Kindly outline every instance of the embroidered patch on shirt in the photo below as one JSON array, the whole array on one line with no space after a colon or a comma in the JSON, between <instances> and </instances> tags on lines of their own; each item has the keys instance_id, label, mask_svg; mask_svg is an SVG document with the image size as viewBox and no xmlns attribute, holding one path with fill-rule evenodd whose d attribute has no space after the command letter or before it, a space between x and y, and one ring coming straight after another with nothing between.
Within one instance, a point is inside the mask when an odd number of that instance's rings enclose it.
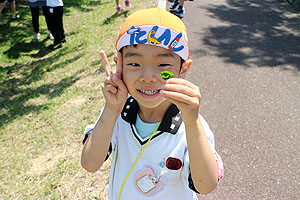
<instances>
[{"instance_id":1,"label":"embroidered patch on shirt","mask_svg":"<svg viewBox=\"0 0 300 200\"><path fill-rule=\"evenodd\" d=\"M173 157L169 157L166 162L166 167L171 170L179 170L182 166L182 161L180 159Z\"/></svg>"}]
</instances>

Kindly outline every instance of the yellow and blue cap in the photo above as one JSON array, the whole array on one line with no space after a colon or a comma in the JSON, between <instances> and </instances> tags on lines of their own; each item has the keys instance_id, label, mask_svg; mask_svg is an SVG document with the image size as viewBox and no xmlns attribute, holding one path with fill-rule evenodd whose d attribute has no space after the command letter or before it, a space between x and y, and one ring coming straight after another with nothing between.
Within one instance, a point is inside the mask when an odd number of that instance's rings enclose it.
<instances>
[{"instance_id":1,"label":"yellow and blue cap","mask_svg":"<svg viewBox=\"0 0 300 200\"><path fill-rule=\"evenodd\" d=\"M153 45L167 49L171 50L185 60L189 59L189 54L190 54L188 45L187 40L186 28L183 22L176 16L160 8L151 8L149 9L140 10L134 13L129 16L121 27L119 32L118 37L116 44L116 48L118 51L125 46L129 45L140 44L144 44Z\"/></svg>"}]
</instances>

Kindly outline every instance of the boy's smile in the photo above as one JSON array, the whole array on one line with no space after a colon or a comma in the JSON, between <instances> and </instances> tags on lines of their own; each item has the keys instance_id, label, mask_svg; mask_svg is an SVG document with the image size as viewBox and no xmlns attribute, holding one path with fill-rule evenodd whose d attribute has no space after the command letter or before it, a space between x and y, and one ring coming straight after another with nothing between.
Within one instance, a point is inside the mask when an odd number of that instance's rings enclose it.
<instances>
[{"instance_id":1,"label":"boy's smile","mask_svg":"<svg viewBox=\"0 0 300 200\"><path fill-rule=\"evenodd\" d=\"M142 44L134 46L128 46L124 48L122 52L123 58L123 80L126 85L131 96L135 98L139 102L140 107L151 108L155 108L161 105L165 100L165 99L160 93L162 86L166 81L160 77L160 73L167 70L173 73L175 77L179 77L180 71L181 62L181 58L176 54L164 48L158 47L151 45Z\"/></svg>"}]
</instances>

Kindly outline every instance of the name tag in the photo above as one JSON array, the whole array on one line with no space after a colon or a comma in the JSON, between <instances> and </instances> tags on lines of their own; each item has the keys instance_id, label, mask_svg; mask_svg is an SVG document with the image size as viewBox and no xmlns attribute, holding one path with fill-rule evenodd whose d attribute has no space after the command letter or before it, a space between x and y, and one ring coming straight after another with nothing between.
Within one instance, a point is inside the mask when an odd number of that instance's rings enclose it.
<instances>
[{"instance_id":1,"label":"name tag","mask_svg":"<svg viewBox=\"0 0 300 200\"><path fill-rule=\"evenodd\" d=\"M155 186L155 185L152 180L151 180L149 176L146 175L144 176L138 180L137 180L136 184L140 190L144 193L147 193L151 191Z\"/></svg>"},{"instance_id":2,"label":"name tag","mask_svg":"<svg viewBox=\"0 0 300 200\"><path fill-rule=\"evenodd\" d=\"M135 176L134 178L135 182L135 186L139 193L144 195L145 196L152 196L163 190L163 184L159 182L159 181L156 177L153 172L150 168L144 168L143 170L138 172Z\"/></svg>"}]
</instances>

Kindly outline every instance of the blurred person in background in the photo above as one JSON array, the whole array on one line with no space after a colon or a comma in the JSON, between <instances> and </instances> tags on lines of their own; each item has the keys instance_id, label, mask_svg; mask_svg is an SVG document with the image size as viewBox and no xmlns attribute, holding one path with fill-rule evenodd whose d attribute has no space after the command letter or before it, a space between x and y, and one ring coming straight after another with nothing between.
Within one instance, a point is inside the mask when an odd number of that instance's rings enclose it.
<instances>
[{"instance_id":1,"label":"blurred person in background","mask_svg":"<svg viewBox=\"0 0 300 200\"><path fill-rule=\"evenodd\" d=\"M19 17L20 16L16 14L16 7L15 0L8 0L9 3L10 1L11 7L12 17L11 17L14 21L14 19L18 19ZM5 0L0 0L0 25L3 25L1 19L1 14L5 6Z\"/></svg>"},{"instance_id":2,"label":"blurred person in background","mask_svg":"<svg viewBox=\"0 0 300 200\"><path fill-rule=\"evenodd\" d=\"M122 11L125 9L125 8L120 5L119 0L116 0L116 8L117 12ZM130 7L131 5L129 0L125 0L125 5L126 7Z\"/></svg>"},{"instance_id":3,"label":"blurred person in background","mask_svg":"<svg viewBox=\"0 0 300 200\"><path fill-rule=\"evenodd\" d=\"M32 22L34 33L34 37L32 40L33 43L38 42L40 38L39 27L39 13L40 7L42 7L42 11L45 18L48 30L48 36L52 41L54 38L51 33L51 31L49 19L49 9L47 9L46 4L46 0L23 0L29 5L31 12L32 18Z\"/></svg>"},{"instance_id":4,"label":"blurred person in background","mask_svg":"<svg viewBox=\"0 0 300 200\"><path fill-rule=\"evenodd\" d=\"M185 12L185 10L183 6L184 4L184 0L174 0L172 4L169 8L170 12L171 12L177 16L181 18L182 17L184 16Z\"/></svg>"},{"instance_id":5,"label":"blurred person in background","mask_svg":"<svg viewBox=\"0 0 300 200\"><path fill-rule=\"evenodd\" d=\"M185 12L184 5L184 1L186 1L188 0L168 0L169 2L173 2L171 6L169 8L170 12L181 18L184 16ZM189 0L189 1L193 1L194 0Z\"/></svg>"},{"instance_id":6,"label":"blurred person in background","mask_svg":"<svg viewBox=\"0 0 300 200\"><path fill-rule=\"evenodd\" d=\"M54 43L49 47L53 50L63 47L63 43L65 43L66 42L64 30L63 25L63 11L64 13L63 5L64 5L62 0L46 0L47 10L48 8L49 14L49 20L51 32L54 38Z\"/></svg>"}]
</instances>

